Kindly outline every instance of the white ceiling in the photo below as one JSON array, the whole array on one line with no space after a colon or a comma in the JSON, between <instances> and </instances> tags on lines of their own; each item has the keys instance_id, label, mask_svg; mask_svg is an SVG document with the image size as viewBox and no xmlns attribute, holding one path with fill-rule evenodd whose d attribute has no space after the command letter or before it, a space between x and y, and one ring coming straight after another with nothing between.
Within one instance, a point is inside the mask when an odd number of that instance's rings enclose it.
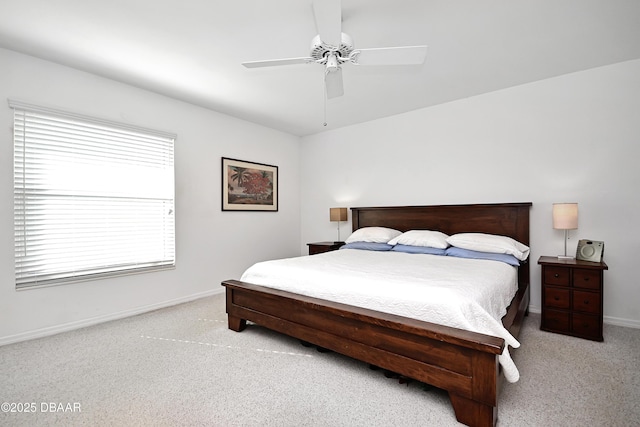
<instances>
[{"instance_id":1,"label":"white ceiling","mask_svg":"<svg viewBox=\"0 0 640 427\"><path fill-rule=\"evenodd\" d=\"M353 37L356 48L428 44L427 62L420 66L343 66L345 96L326 101L327 127L323 127L324 117L323 67L315 63L248 70L240 64L247 61L308 56L311 38L316 34L311 0L34 0L0 0L0 46L117 80L293 134L306 135L594 67L640 58L640 0L342 0L343 31Z\"/></svg>"}]
</instances>

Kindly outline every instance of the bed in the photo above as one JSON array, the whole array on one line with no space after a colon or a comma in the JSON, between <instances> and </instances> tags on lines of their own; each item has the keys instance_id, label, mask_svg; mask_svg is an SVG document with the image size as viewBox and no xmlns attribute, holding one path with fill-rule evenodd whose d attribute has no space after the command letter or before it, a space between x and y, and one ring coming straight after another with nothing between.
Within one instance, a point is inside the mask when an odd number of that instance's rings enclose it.
<instances>
[{"instance_id":1,"label":"bed","mask_svg":"<svg viewBox=\"0 0 640 427\"><path fill-rule=\"evenodd\" d=\"M502 338L316 298L236 280L228 280L221 283L226 287L226 307L229 328L240 333L248 321L399 374L447 390L458 421L471 426L494 426L497 421L499 392L503 377L498 359L507 344ZM388 227L402 231L415 230L438 230L449 235L467 232L494 234L510 237L529 246L529 211L532 203L493 204L352 208L352 227L354 231L364 227ZM517 339L529 302L529 263L525 262L517 269L518 289L502 320L504 327Z\"/></svg>"}]
</instances>

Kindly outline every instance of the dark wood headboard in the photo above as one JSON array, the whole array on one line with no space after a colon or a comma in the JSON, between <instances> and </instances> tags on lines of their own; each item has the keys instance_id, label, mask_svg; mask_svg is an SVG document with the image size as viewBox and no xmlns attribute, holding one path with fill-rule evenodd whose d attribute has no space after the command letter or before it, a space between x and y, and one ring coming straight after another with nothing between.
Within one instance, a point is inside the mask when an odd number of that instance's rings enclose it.
<instances>
[{"instance_id":1,"label":"dark wood headboard","mask_svg":"<svg viewBox=\"0 0 640 427\"><path fill-rule=\"evenodd\" d=\"M526 245L530 246L529 215L532 202L517 203L451 205L379 207L359 207L351 208L353 230L370 226L377 226L393 228L402 231L406 231L415 229L436 230L450 235L463 232L475 232L501 235L510 237ZM529 262L525 262L519 269L519 280L520 286L529 285Z\"/></svg>"}]
</instances>

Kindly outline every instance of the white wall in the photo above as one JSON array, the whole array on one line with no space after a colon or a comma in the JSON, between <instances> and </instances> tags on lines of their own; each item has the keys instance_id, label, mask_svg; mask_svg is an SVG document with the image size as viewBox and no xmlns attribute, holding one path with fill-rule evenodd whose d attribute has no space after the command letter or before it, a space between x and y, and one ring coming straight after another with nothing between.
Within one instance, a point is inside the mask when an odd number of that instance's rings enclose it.
<instances>
[{"instance_id":1,"label":"white wall","mask_svg":"<svg viewBox=\"0 0 640 427\"><path fill-rule=\"evenodd\" d=\"M220 280L237 277L255 261L307 253L306 242L336 239L335 224L328 221L328 207L532 201L532 311L540 308L539 268L534 263L540 255L556 255L563 250L562 232L551 229L551 202L576 201L580 204L580 228L572 236L570 251L574 251L577 238L604 240L609 271L605 272L605 321L640 327L640 284L634 273L635 254L640 253L640 233L635 223L640 204L637 146L640 142L640 61L632 61L530 84L303 138L301 147L299 138L99 77L0 48L0 96L176 133L176 192L177 266L175 270L16 292L13 278L12 109L0 108L0 194L0 267L0 344L39 336L221 291ZM224 156L278 165L280 178L280 212L220 212L220 158ZM342 225L342 238L349 234L350 223Z\"/></svg>"},{"instance_id":2,"label":"white wall","mask_svg":"<svg viewBox=\"0 0 640 427\"><path fill-rule=\"evenodd\" d=\"M303 138L301 151L302 211L302 242L336 239L335 224L328 221L329 207L510 202L533 202L531 213L532 311L540 311L540 269L536 263L539 256L563 253L563 232L551 228L551 203L567 201L579 203L579 229L573 232L568 251L575 253L577 239L584 238L606 241L605 260L610 268L605 273L604 322L640 327L640 283L635 266L640 249L640 233L636 223L640 209L640 170L638 166L640 139L640 59L550 79ZM350 223L342 227L343 239L350 231Z\"/></svg>"},{"instance_id":3,"label":"white wall","mask_svg":"<svg viewBox=\"0 0 640 427\"><path fill-rule=\"evenodd\" d=\"M69 68L6 50L0 49L0 98L4 104L0 109L0 199L4 201L0 205L0 344L21 340L113 318L223 290L219 283L224 279L238 278L244 269L258 260L298 255L300 242L299 185L299 138ZM7 98L176 133L178 137L175 145L177 262L175 270L121 277L47 288L17 291L14 284L13 243L12 111L6 102ZM279 166L279 212L221 212L221 160L223 156L271 164Z\"/></svg>"}]
</instances>

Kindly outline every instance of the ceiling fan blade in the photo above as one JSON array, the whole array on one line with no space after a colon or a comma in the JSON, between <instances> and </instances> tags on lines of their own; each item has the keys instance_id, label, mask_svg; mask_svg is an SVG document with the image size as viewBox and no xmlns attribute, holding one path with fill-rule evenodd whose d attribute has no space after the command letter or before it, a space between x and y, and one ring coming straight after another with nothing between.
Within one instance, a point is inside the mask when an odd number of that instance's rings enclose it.
<instances>
[{"instance_id":1,"label":"ceiling fan blade","mask_svg":"<svg viewBox=\"0 0 640 427\"><path fill-rule=\"evenodd\" d=\"M338 67L335 71L327 72L325 74L325 83L326 93L327 99L338 97L343 95L344 93L342 74L342 69Z\"/></svg>"},{"instance_id":2,"label":"ceiling fan blade","mask_svg":"<svg viewBox=\"0 0 640 427\"><path fill-rule=\"evenodd\" d=\"M314 62L314 59L310 57L299 57L297 58L292 58L269 60L256 61L244 62L242 63L245 67L250 68L266 67L286 65L302 64L307 63Z\"/></svg>"},{"instance_id":3,"label":"ceiling fan blade","mask_svg":"<svg viewBox=\"0 0 640 427\"><path fill-rule=\"evenodd\" d=\"M427 50L427 46L412 46L398 47L382 48L358 49L359 52L356 57L354 63L358 65L417 65L425 62Z\"/></svg>"},{"instance_id":4,"label":"ceiling fan blade","mask_svg":"<svg viewBox=\"0 0 640 427\"><path fill-rule=\"evenodd\" d=\"M314 14L317 30L321 40L326 44L336 47L340 47L342 30L341 29L341 0L313 0L313 6Z\"/></svg>"}]
</instances>

